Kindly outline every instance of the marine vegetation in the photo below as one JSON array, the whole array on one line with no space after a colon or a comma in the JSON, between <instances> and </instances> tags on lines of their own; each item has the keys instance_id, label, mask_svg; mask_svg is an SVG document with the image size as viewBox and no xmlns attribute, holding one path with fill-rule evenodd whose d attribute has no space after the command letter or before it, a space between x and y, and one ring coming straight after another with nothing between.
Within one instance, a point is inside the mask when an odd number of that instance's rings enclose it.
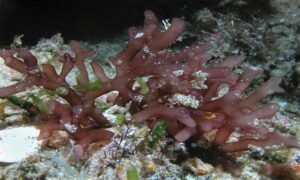
<instances>
[{"instance_id":1,"label":"marine vegetation","mask_svg":"<svg viewBox=\"0 0 300 180\"><path fill-rule=\"evenodd\" d=\"M235 73L233 69L245 60L245 56L230 56L223 59L217 59L213 54L214 48L207 42L196 42L191 45L180 49L173 46L177 42L183 39L186 24L182 19L174 18L162 28L154 13L146 10L143 30L132 27L128 29L129 41L126 47L115 56L108 58L115 67L117 75L113 78L108 77L102 67L95 60L89 64L98 80L91 83L84 61L94 55L95 51L85 51L78 41L71 41L70 46L74 52L75 57L67 53L57 58L63 65L61 71L57 72L54 66L48 63L39 65L35 56L28 50L23 48L7 50L0 50L0 55L4 60L7 66L23 74L25 79L10 86L0 88L0 98L14 99L14 95L35 86L41 87L54 93L65 101L53 98L44 103L39 101L38 97L32 96L34 103L24 107L37 120L45 121L38 139L50 138L54 130L65 130L77 141L76 152L80 157L91 143L100 140L110 140L115 134L107 129L111 125L95 102L97 98L113 91L119 91L118 95L109 96L108 100L112 103L122 106L131 101L129 112L132 114L133 123L146 123L151 127L162 120L167 122L167 132L178 141L183 142L193 137L201 136L208 131L216 130L214 142L223 152L240 152L248 149L250 145L262 147L274 145L283 145L291 147L300 147L296 140L279 132L270 130L262 123L271 119L280 108L276 103L263 104L259 102L270 94L285 92L279 85L281 81L281 77L272 77L261 85L256 91L249 95L245 91L254 79L263 73L262 69L255 67L249 67L241 74ZM77 86L73 86L67 83L66 77L73 68L78 68ZM236 141L228 142L229 137L234 133L240 134Z\"/></svg>"}]
</instances>

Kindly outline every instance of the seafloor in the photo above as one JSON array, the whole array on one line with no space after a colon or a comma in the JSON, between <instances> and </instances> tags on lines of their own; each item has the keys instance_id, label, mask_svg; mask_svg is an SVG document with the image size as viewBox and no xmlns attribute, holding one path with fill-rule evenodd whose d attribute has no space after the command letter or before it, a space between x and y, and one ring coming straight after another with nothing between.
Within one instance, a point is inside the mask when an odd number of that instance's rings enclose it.
<instances>
[{"instance_id":1,"label":"seafloor","mask_svg":"<svg viewBox=\"0 0 300 180\"><path fill-rule=\"evenodd\" d=\"M211 134L207 134L203 139L193 142L179 143L163 133L151 152L142 150L151 131L147 126L138 126L130 123L130 116L125 114L127 122L113 128L116 134L111 143L104 141L93 143L81 160L76 159L73 152L74 142L68 138L68 133L58 132L46 142L42 142L37 146L32 147L34 153L21 160L15 160L8 157L0 157L0 179L130 179L149 179L247 179L251 180L268 179L300 179L300 150L276 146L269 147L265 149L253 147L247 152L227 155L210 147ZM300 41L300 0L273 0L267 1L225 0L212 7L205 7L198 10L192 16L184 42L188 43L196 40L209 42L216 47L215 57L224 57L228 55L245 55L248 59L234 71L238 73L250 65L261 67L264 71L264 75L256 80L255 84L249 89L249 94L261 81L273 76L279 76L283 78L282 86L286 92L282 94L276 94L267 98L264 102L274 102L280 105L280 110L268 126L281 132L300 139ZM43 38L34 46L30 47L31 51L38 59L40 63L44 62L55 63L54 59L59 55L68 52L72 53L70 48L59 33L50 38ZM39 127L39 123L26 118L26 112L15 106L6 107L8 101L0 100L0 132L13 127ZM106 58L119 52L126 44L127 36L123 35L97 44L83 43L85 48L97 51L93 59L99 61L105 68L108 73L114 74ZM0 57L1 62L0 79L0 86L6 86L19 80L23 77L3 66L3 61ZM16 36L10 47L19 47L22 43L22 37ZM46 98L45 94L37 88L30 91ZM118 111L126 111L113 107L107 110L108 114ZM2 142L5 137L0 137L0 148L6 148L7 144ZM70 84L74 78L75 70L68 78ZM213 34L219 34L219 39L211 38ZM18 147L11 151L19 151Z\"/></svg>"}]
</instances>

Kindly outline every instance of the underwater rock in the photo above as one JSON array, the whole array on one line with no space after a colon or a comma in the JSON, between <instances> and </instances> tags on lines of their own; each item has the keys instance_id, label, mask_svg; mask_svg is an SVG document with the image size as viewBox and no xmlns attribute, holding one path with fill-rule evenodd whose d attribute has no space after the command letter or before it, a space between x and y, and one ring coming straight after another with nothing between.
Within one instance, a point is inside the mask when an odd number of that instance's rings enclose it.
<instances>
[{"instance_id":1,"label":"underwater rock","mask_svg":"<svg viewBox=\"0 0 300 180\"><path fill-rule=\"evenodd\" d=\"M17 162L27 157L36 153L37 153L40 148L40 144L41 142L37 140L37 136L39 135L39 130L34 127L30 126L26 127L20 127L8 128L0 131L0 162L5 163L12 163Z\"/></svg>"}]
</instances>

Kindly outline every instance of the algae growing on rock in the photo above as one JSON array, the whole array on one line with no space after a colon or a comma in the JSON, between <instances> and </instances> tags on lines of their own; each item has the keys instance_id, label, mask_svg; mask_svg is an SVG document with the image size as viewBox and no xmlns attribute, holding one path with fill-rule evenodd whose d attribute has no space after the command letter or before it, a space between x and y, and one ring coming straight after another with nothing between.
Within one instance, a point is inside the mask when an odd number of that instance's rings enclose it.
<instances>
[{"instance_id":1,"label":"algae growing on rock","mask_svg":"<svg viewBox=\"0 0 300 180\"><path fill-rule=\"evenodd\" d=\"M67 132L57 131L54 136L46 140L39 153L14 164L2 166L0 172L0 178L39 178L43 177L73 179L71 178L86 179L108 178L131 179L138 177L142 179L159 179L163 178L184 179L229 179L239 175L241 179L265 178L270 179L276 177L296 178L299 174L299 150L278 146L263 148L255 146L249 146L250 150L243 153L235 153L225 154L214 148L213 141L216 131L205 133L200 139L196 138L184 143L177 142L165 132L162 124L158 134L152 121L148 121L149 126L133 123L131 114L127 113L130 103L124 106L114 105L115 95L108 95L97 100L97 106L112 123L111 130L115 135L111 142L104 140L92 143L85 152L81 160L77 160L73 152L77 150L76 143ZM295 138L299 138L299 102L294 98L299 96L299 75L297 71L299 43L297 29L297 19L299 15L295 9L297 1L285 2L287 1L272 1L263 4L270 7L270 14L262 12L264 7L253 13L242 13L237 8L248 9L251 5L244 1L233 2L224 0L219 6L200 9L195 15L195 21L190 23L194 26L187 35L209 42L214 45L215 51L211 52L214 57L213 61L217 61L229 55L245 55L249 58L233 71L239 75L247 68L257 66L264 69L264 75L256 80L246 92L247 95L253 93L260 83L274 75L283 77L283 86L287 93L280 95L274 95L264 100L262 104L269 102L278 103L281 110L270 120L253 121L254 126L266 126L270 132L276 130ZM63 43L61 35L56 35L49 39L43 39L35 46L31 48L31 52L38 58L39 62L48 62L58 69L63 68L54 61L56 57L67 52L74 55L69 45ZM85 49L93 50L98 53L91 59L101 60L104 70L110 77L114 77L115 72L106 58L121 51L126 41L123 36L113 40L96 44L82 43ZM2 101L1 106L1 117L1 129L11 126L30 125L40 126L28 118L30 114L10 101ZM32 90L35 96L28 96L20 94L26 101L36 106L41 104L39 100L33 97L39 97L43 100L54 97L60 102L64 102L59 96L60 90L50 92L38 88ZM172 106L186 106L185 100L192 96L185 96L178 94L172 102ZM68 84L75 85L74 78L80 73L76 69L67 76ZM145 80L137 79L137 91L149 82ZM229 137L228 142L237 142L241 134L236 133ZM211 121L218 115L214 113L206 113L202 116ZM215 154L218 160L201 156L201 154L207 154ZM21 80L23 76L11 80L12 84ZM90 83L80 88L94 88ZM144 90L142 94L148 94L150 86ZM175 71L174 76L180 76L180 71ZM91 68L87 70L91 75L93 71ZM287 17L287 12L294 15ZM209 77L204 79L204 86ZM202 106L199 102L194 107ZM179 41L175 44L180 45Z\"/></svg>"}]
</instances>

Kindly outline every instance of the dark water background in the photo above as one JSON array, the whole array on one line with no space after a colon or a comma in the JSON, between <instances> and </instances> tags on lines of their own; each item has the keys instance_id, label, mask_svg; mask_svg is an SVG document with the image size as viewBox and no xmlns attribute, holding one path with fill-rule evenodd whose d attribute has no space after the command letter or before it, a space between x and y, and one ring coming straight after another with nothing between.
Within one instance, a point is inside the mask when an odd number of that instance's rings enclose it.
<instances>
[{"instance_id":1,"label":"dark water background","mask_svg":"<svg viewBox=\"0 0 300 180\"><path fill-rule=\"evenodd\" d=\"M14 35L24 34L23 42L28 45L34 45L42 37L49 37L56 33L60 32L66 40L74 39L93 42L98 42L102 40L119 34L125 31L129 26L142 25L143 19L143 10L150 9L154 11L160 19L169 18L177 16L188 18L192 11L207 5L210 6L216 4L217 0L191 0L187 1L183 0L0 0L0 46L5 46L11 44Z\"/></svg>"}]
</instances>

